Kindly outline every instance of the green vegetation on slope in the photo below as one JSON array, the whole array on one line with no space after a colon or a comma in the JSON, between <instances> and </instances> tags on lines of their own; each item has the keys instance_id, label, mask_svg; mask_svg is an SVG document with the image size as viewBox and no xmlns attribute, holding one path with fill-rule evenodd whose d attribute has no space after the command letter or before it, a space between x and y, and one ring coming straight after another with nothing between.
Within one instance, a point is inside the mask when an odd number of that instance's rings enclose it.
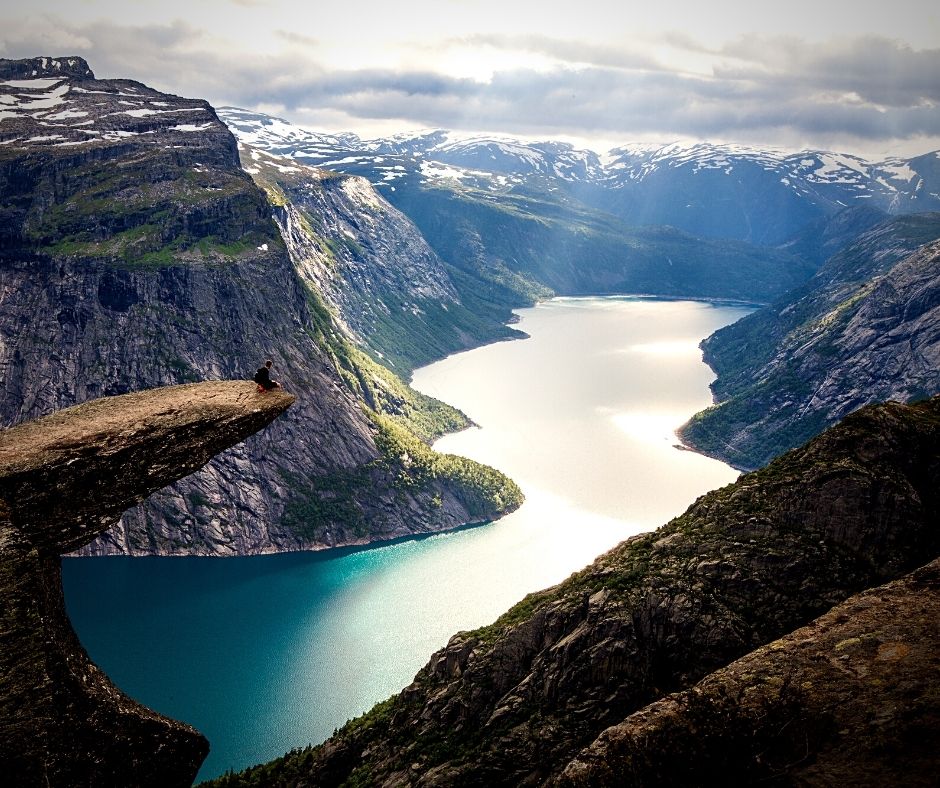
<instances>
[{"instance_id":1,"label":"green vegetation on slope","mask_svg":"<svg viewBox=\"0 0 940 788\"><path fill-rule=\"evenodd\" d=\"M694 448L743 468L753 468L813 437L845 413L845 408L888 397L916 398L936 394L939 376L931 376L916 352L911 363L898 363L923 336L929 336L937 288L912 279L912 271L902 272L905 260L924 244L940 237L940 213L896 217L879 224L831 258L811 280L776 303L716 332L702 343L705 359L719 376L711 387L719 402L695 415L681 430L682 439ZM896 347L893 361L878 354L893 343ZM919 265L924 272L937 263L926 260ZM863 312L868 316L858 325L856 318Z\"/></svg>"},{"instance_id":2,"label":"green vegetation on slope","mask_svg":"<svg viewBox=\"0 0 940 788\"><path fill-rule=\"evenodd\" d=\"M254 253L260 245L281 248L281 239L269 217L263 196L242 173L215 167L195 168L185 166L159 148L141 151L130 164L106 167L96 158L70 166L61 173L55 185L39 182L38 189L48 187L56 197L50 206L36 205L25 215L21 241L27 249L45 254L105 260L122 267L160 268L187 262L226 262Z\"/></svg>"},{"instance_id":3,"label":"green vegetation on slope","mask_svg":"<svg viewBox=\"0 0 940 788\"><path fill-rule=\"evenodd\" d=\"M431 510L443 507L442 487L463 506L473 521L491 520L517 508L523 501L522 493L513 481L493 468L462 457L437 453L427 444L443 434L465 428L471 424L464 414L447 404L412 389L394 373L358 349L337 329L333 314L318 293L308 286L306 295L315 327L315 339L330 352L335 366L350 392L360 401L376 429L375 441L381 456L368 464L319 478L315 489L310 489L289 476L284 480L293 492L283 517L294 532L311 539L331 523L345 523L358 536L367 539L375 524L367 521L359 502L384 494L399 496L405 494L424 503Z\"/></svg>"},{"instance_id":4,"label":"green vegetation on slope","mask_svg":"<svg viewBox=\"0 0 940 788\"><path fill-rule=\"evenodd\" d=\"M547 290L564 294L641 293L768 301L805 280L815 270L815 266L788 254L739 242L697 238L669 227L629 227L617 218L558 195L532 190L507 192L499 195L469 187L403 186L387 196L400 209L409 215L442 258L478 277L499 277L496 281L525 298L539 297Z\"/></svg>"},{"instance_id":5,"label":"green vegetation on slope","mask_svg":"<svg viewBox=\"0 0 940 788\"><path fill-rule=\"evenodd\" d=\"M354 347L349 346L345 357L349 366L344 377L348 384L372 410L407 430L426 443L430 443L445 434L470 427L470 421L461 411L441 401L417 391L406 384L394 373Z\"/></svg>"},{"instance_id":6,"label":"green vegetation on slope","mask_svg":"<svg viewBox=\"0 0 940 788\"><path fill-rule=\"evenodd\" d=\"M375 322L366 339L367 347L374 356L403 376L408 375L416 368L440 359L456 351L465 349L468 345L519 337L520 333L494 320L493 314L507 309L503 304L479 304L480 312L468 307L467 299L462 297L461 305L446 305L436 299L415 299L417 314L397 296L389 293L378 296L378 301L384 308L377 311Z\"/></svg>"},{"instance_id":7,"label":"green vegetation on slope","mask_svg":"<svg viewBox=\"0 0 940 788\"><path fill-rule=\"evenodd\" d=\"M334 364L347 388L369 409L377 414L388 417L428 444L444 434L466 428L471 424L466 416L454 407L419 392L404 383L396 373L376 361L355 346L337 329L332 312L317 292L308 286L307 291L308 304L316 327L316 340L331 352Z\"/></svg>"},{"instance_id":8,"label":"green vegetation on slope","mask_svg":"<svg viewBox=\"0 0 940 788\"><path fill-rule=\"evenodd\" d=\"M921 246L940 237L940 212L893 217L865 233L830 259L812 279L784 295L779 301L715 332L702 343L705 360L719 376L712 386L715 396L722 400L751 386L762 376L758 373L786 346L799 346L799 338L812 334L812 326L841 305L845 309L875 277L885 273L896 263Z\"/></svg>"},{"instance_id":9,"label":"green vegetation on slope","mask_svg":"<svg viewBox=\"0 0 940 788\"><path fill-rule=\"evenodd\" d=\"M432 480L439 480L453 489L457 497L475 520L494 516L498 513L514 510L523 502L522 493L516 484L502 474L488 466L456 455L435 452L392 419L376 414L373 418L380 431L376 442L385 458L397 458L402 465L398 478L402 485L419 488L426 485Z\"/></svg>"},{"instance_id":10,"label":"green vegetation on slope","mask_svg":"<svg viewBox=\"0 0 940 788\"><path fill-rule=\"evenodd\" d=\"M458 456L436 452L406 428L399 419L367 411L377 429L376 444L382 455L372 463L342 472L336 472L318 481L318 490L296 491L285 512L285 520L296 533L310 537L328 523L341 523L352 528L357 535L365 538L370 533L369 525L357 501L374 496L377 483L390 487L383 492L392 495L407 493L413 498L428 502L431 507L442 507L442 487L461 504L474 523L494 519L517 508L524 501L521 491L511 479L489 466Z\"/></svg>"}]
</instances>

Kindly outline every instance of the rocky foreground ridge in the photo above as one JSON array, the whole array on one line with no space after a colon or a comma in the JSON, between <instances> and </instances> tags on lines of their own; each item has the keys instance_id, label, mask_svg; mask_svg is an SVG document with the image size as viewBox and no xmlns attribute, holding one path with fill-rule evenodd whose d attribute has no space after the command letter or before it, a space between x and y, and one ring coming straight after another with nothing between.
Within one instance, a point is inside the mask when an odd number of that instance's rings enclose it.
<instances>
[{"instance_id":1,"label":"rocky foreground ridge","mask_svg":"<svg viewBox=\"0 0 940 788\"><path fill-rule=\"evenodd\" d=\"M808 623L852 595L907 574L940 555L940 397L914 405L889 404L865 407L802 447L696 501L687 512L656 531L630 539L556 587L529 596L489 627L455 635L402 692L346 726L326 743L217 781L214 785L538 785L557 780L586 784L603 770L604 753L635 760L654 785L659 755L646 753L638 734L601 734L667 694L691 687L710 673ZM746 669L739 663L709 679L709 687L729 686L729 698L712 688L703 703L686 709L698 695L664 701L666 711L643 712L664 729L704 736L709 713L715 715L717 730L737 730L735 720L766 709L770 726L779 717L778 695L787 709L804 708L809 726L839 719L839 729L807 747L806 759L825 749L863 769L884 743L911 753L913 768L936 774L940 749L918 744L919 731L937 741L935 692L911 706L907 688L934 681L935 655L908 645L917 626L935 626L918 589L935 594L933 568L904 581L900 597L890 589L850 601L848 611L884 603L880 628L867 630L871 617L859 616L854 627L839 610L783 643L753 653ZM830 707L849 692L841 685L815 691L837 665L860 677L875 653L888 661L910 655L920 684L886 685L891 713L848 705L839 714ZM826 655L794 667L803 682L792 689L768 660L795 643ZM869 718L902 721L914 739L894 740ZM783 780L798 764L776 759L753 766ZM740 757L760 752L758 739L769 729L756 728ZM676 768L682 776L682 746L699 753L700 742L680 744ZM849 743L835 735L845 727L863 738ZM633 767L612 762L606 766L622 776ZM802 743L784 736L781 748ZM650 722L650 741L657 742L657 728Z\"/></svg>"},{"instance_id":2,"label":"rocky foreground ridge","mask_svg":"<svg viewBox=\"0 0 940 788\"><path fill-rule=\"evenodd\" d=\"M852 597L815 621L709 675L690 690L666 697L606 730L550 783L558 787L717 785L722 783L878 786L935 786L940 744L940 628L940 559L900 579Z\"/></svg>"},{"instance_id":3,"label":"rocky foreground ridge","mask_svg":"<svg viewBox=\"0 0 940 788\"><path fill-rule=\"evenodd\" d=\"M150 387L208 380L250 378L266 357L274 360L274 374L299 401L270 431L213 459L206 468L127 512L116 526L82 551L95 553L233 555L349 545L436 531L493 518L520 503L519 489L498 472L469 461L433 454L422 441L467 423L462 414L408 389L401 380L354 347L308 278L301 277L272 217L276 209L240 166L236 141L206 102L165 94L129 80L97 80L83 59L71 57L0 61L0 424L9 426L86 400Z\"/></svg>"},{"instance_id":4,"label":"rocky foreground ridge","mask_svg":"<svg viewBox=\"0 0 940 788\"><path fill-rule=\"evenodd\" d=\"M61 553L83 546L114 524L124 510L160 488L201 468L214 454L236 444L274 420L295 401L284 392L258 393L252 382L232 381L178 386L95 400L0 432L0 759L6 784L21 786L189 786L208 750L207 740L192 728L156 714L122 694L88 658L66 617L61 581Z\"/></svg>"}]
</instances>

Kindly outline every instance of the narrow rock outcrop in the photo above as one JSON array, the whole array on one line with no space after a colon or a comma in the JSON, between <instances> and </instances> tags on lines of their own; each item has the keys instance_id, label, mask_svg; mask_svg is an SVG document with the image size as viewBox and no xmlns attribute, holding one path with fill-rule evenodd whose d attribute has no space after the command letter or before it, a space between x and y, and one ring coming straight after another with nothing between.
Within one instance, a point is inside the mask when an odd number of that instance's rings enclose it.
<instances>
[{"instance_id":1,"label":"narrow rock outcrop","mask_svg":"<svg viewBox=\"0 0 940 788\"><path fill-rule=\"evenodd\" d=\"M0 432L0 756L4 780L13 785L161 786L190 785L209 748L205 738L194 729L156 714L122 694L88 658L71 627L64 608L59 554L85 545L116 522L123 511L164 486L199 469L217 453L255 433L285 411L295 398L281 391L258 394L252 382L232 381L183 385L96 400Z\"/></svg>"},{"instance_id":2,"label":"narrow rock outcrop","mask_svg":"<svg viewBox=\"0 0 940 788\"><path fill-rule=\"evenodd\" d=\"M894 582L853 597L810 624L712 674L690 690L664 698L605 731L566 768L553 785L557 788L617 786L707 786L721 783L880 786L935 786L940 767L940 625L940 564L939 559Z\"/></svg>"}]
</instances>

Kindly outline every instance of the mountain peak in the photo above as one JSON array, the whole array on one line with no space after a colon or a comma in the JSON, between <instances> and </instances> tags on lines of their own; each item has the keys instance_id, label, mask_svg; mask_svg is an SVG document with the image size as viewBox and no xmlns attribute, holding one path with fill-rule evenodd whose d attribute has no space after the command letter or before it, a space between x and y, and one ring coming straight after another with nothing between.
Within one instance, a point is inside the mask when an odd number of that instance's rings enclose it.
<instances>
[{"instance_id":1,"label":"mountain peak","mask_svg":"<svg viewBox=\"0 0 940 788\"><path fill-rule=\"evenodd\" d=\"M7 79L23 78L24 79L46 77L68 77L86 79L96 79L85 58L76 56L56 57L40 56L32 58L14 60L6 59L0 59L0 78Z\"/></svg>"}]
</instances>

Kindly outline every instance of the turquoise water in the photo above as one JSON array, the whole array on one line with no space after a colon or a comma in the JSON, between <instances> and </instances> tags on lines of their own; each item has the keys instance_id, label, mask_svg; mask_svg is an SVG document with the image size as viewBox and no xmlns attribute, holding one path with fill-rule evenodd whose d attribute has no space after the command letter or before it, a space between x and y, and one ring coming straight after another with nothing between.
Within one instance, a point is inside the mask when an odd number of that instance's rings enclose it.
<instances>
[{"instance_id":1,"label":"turquoise water","mask_svg":"<svg viewBox=\"0 0 940 788\"><path fill-rule=\"evenodd\" d=\"M526 505L495 524L364 550L238 558L68 559L62 567L68 611L87 652L126 693L165 714L189 722L208 736L212 750L199 775L202 779L275 757L291 748L322 740L340 725L406 685L431 654L456 631L487 624L527 593L557 582L627 536L655 527L686 508L699 494L736 478L736 472L721 463L675 448L674 428L711 400L707 386L712 377L696 346L703 337L749 311L737 306L622 298L558 299L521 312L518 327L532 335L528 340L498 344L457 355L416 372L414 386L462 408L481 426L442 439L437 447L487 462L512 475L527 494Z\"/></svg>"}]
</instances>

